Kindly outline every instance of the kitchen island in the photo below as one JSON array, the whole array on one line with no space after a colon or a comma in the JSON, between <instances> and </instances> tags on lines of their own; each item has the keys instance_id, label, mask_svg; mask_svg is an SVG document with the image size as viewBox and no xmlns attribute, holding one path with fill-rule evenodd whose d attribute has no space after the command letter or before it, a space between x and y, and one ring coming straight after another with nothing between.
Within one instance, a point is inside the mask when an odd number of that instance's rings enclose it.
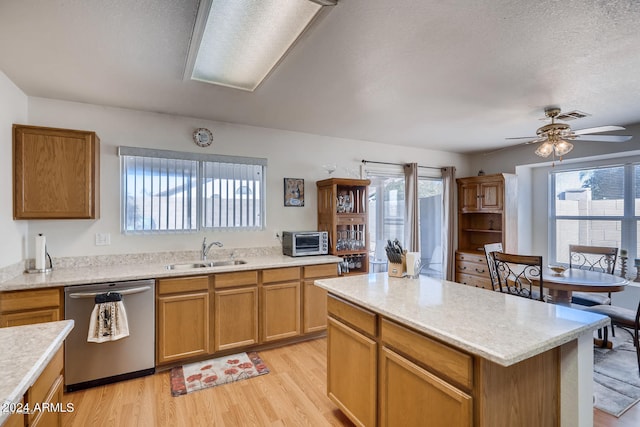
<instances>
[{"instance_id":1,"label":"kitchen island","mask_svg":"<svg viewBox=\"0 0 640 427\"><path fill-rule=\"evenodd\" d=\"M358 425L415 425L427 419L434 421L429 425L464 426L532 425L592 426L593 402L593 331L608 324L608 318L590 313L427 277L416 279L390 278L384 273L318 280L314 284L329 291L328 364L328 396Z\"/></svg>"}]
</instances>

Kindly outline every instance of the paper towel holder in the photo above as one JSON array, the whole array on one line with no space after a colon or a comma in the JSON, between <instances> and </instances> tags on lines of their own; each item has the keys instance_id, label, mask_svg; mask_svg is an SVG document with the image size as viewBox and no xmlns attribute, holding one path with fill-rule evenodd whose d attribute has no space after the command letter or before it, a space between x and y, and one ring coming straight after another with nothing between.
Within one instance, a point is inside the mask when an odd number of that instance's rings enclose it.
<instances>
[{"instance_id":1,"label":"paper towel holder","mask_svg":"<svg viewBox=\"0 0 640 427\"><path fill-rule=\"evenodd\" d=\"M28 269L24 272L31 274L36 274L41 273L39 274L46 273L50 273L53 269L52 259L47 250L45 253L45 258L48 259L49 265L49 267L45 267L44 269L35 269L37 268Z\"/></svg>"}]
</instances>

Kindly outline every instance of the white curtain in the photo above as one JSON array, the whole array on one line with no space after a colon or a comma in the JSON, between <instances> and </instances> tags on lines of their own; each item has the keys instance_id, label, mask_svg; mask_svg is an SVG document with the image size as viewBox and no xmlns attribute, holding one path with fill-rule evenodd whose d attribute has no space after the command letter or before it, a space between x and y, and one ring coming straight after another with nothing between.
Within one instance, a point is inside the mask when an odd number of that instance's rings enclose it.
<instances>
[{"instance_id":1,"label":"white curtain","mask_svg":"<svg viewBox=\"0 0 640 427\"><path fill-rule=\"evenodd\" d=\"M455 167L446 167L442 168L443 190L443 222L442 226L443 264L443 270L446 280L453 280L455 271L454 254L454 236L455 212L454 208L455 180Z\"/></svg>"},{"instance_id":2,"label":"white curtain","mask_svg":"<svg viewBox=\"0 0 640 427\"><path fill-rule=\"evenodd\" d=\"M417 163L404 164L405 182L405 219L404 238L405 248L411 252L420 252L420 236L419 213L418 177L418 167Z\"/></svg>"}]
</instances>

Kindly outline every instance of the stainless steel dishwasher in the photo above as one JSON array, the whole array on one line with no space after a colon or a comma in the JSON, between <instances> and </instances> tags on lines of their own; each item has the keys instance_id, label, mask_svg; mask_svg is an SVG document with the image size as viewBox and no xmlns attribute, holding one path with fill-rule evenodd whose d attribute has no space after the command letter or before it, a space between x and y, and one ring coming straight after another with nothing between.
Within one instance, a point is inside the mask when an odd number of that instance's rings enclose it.
<instances>
[{"instance_id":1,"label":"stainless steel dishwasher","mask_svg":"<svg viewBox=\"0 0 640 427\"><path fill-rule=\"evenodd\" d=\"M75 326L65 341L65 371L64 378L66 391L72 391L155 373L155 281L151 279L123 282L115 282L65 287L65 319L74 319ZM87 342L91 314L95 304L95 296L109 292L116 292L121 294L128 322L129 336L118 340L99 343Z\"/></svg>"}]
</instances>

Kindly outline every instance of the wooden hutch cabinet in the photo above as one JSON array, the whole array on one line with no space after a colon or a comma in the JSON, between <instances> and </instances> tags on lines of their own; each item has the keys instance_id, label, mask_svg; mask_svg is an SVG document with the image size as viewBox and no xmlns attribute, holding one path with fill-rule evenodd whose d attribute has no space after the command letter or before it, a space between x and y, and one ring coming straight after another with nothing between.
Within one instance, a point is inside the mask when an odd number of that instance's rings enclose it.
<instances>
[{"instance_id":1,"label":"wooden hutch cabinet","mask_svg":"<svg viewBox=\"0 0 640 427\"><path fill-rule=\"evenodd\" d=\"M99 139L95 132L20 125L13 124L13 174L14 219L99 219L99 158L100 154Z\"/></svg>"},{"instance_id":2,"label":"wooden hutch cabinet","mask_svg":"<svg viewBox=\"0 0 640 427\"><path fill-rule=\"evenodd\" d=\"M329 232L329 253L341 257L350 262L349 273L368 273L369 247L368 213L367 212L369 180L337 178L331 178L317 182L318 204L318 230Z\"/></svg>"},{"instance_id":3,"label":"wooden hutch cabinet","mask_svg":"<svg viewBox=\"0 0 640 427\"><path fill-rule=\"evenodd\" d=\"M492 289L484 251L484 244L501 242L505 252L517 252L517 185L516 176L512 174L496 174L492 175L462 178L457 179L458 193L458 249L456 255L456 274L455 281L468 285Z\"/></svg>"}]
</instances>

